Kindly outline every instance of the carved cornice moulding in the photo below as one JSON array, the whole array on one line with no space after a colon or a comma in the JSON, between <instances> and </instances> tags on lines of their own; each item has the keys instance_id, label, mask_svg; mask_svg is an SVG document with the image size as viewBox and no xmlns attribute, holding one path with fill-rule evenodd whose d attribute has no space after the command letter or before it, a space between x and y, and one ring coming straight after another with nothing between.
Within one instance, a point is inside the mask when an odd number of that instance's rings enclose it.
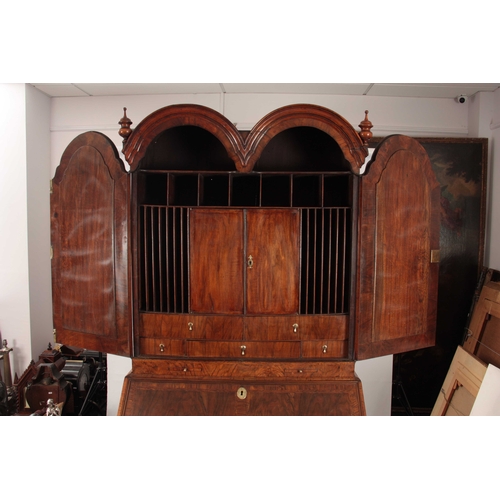
<instances>
[{"instance_id":1,"label":"carved cornice moulding","mask_svg":"<svg viewBox=\"0 0 500 500\"><path fill-rule=\"evenodd\" d=\"M225 147L229 157L233 160L238 171L247 172L252 170L262 151L273 137L285 129L297 126L306 126L318 128L328 134L338 143L351 167L352 172L358 175L367 155L366 147L359 132L341 116L328 108L309 104L298 104L281 107L267 114L252 128L247 136L243 136L234 124L223 115L212 109L199 105L189 104L185 105L173 105L162 108L152 113L140 122L134 130L130 126L120 129L120 134L124 139L123 153L132 170L136 169L150 143L160 134L170 128L182 125L193 125L201 127L215 135ZM372 126L365 113L365 121L360 125L365 133L371 137L369 130Z\"/></svg>"}]
</instances>

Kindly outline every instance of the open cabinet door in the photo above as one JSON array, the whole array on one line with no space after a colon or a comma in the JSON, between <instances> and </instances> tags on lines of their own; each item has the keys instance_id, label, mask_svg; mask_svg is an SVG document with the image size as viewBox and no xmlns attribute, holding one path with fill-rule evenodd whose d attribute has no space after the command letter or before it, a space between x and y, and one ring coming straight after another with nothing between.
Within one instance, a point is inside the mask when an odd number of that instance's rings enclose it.
<instances>
[{"instance_id":1,"label":"open cabinet door","mask_svg":"<svg viewBox=\"0 0 500 500\"><path fill-rule=\"evenodd\" d=\"M53 251L52 265L53 317L57 342L103 352L128 356L132 355L131 326L129 247L129 224L130 190L129 177L114 145L106 136L95 132L88 132L77 137L66 148L52 183L51 206L51 235Z\"/></svg>"},{"instance_id":2,"label":"open cabinet door","mask_svg":"<svg viewBox=\"0 0 500 500\"><path fill-rule=\"evenodd\" d=\"M396 135L386 138L375 151L371 161L367 166L368 172L360 181L358 268L357 288L358 294L357 308L356 359L365 359L413 350L434 345L435 341L438 277L440 219L440 189L426 151L417 141L408 137Z\"/></svg>"}]
</instances>

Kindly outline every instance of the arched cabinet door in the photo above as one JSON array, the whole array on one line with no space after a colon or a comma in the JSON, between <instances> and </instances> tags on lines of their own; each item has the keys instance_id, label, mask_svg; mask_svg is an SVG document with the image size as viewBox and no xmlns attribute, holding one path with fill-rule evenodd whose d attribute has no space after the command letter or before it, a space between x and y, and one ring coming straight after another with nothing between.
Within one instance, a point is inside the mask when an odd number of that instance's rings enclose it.
<instances>
[{"instance_id":1,"label":"arched cabinet door","mask_svg":"<svg viewBox=\"0 0 500 500\"><path fill-rule=\"evenodd\" d=\"M360 182L359 205L359 231L356 320L355 353L357 359L364 359L413 350L434 345L435 337L438 279L440 212L440 189L426 152L417 141L408 137L395 135L386 138L375 151L372 160L367 166L367 172Z\"/></svg>"},{"instance_id":2,"label":"arched cabinet door","mask_svg":"<svg viewBox=\"0 0 500 500\"><path fill-rule=\"evenodd\" d=\"M103 352L128 356L132 354L130 313L129 222L130 198L129 177L114 145L106 136L95 132L88 132L77 137L66 148L52 183L51 210L53 313L57 342Z\"/></svg>"}]
</instances>

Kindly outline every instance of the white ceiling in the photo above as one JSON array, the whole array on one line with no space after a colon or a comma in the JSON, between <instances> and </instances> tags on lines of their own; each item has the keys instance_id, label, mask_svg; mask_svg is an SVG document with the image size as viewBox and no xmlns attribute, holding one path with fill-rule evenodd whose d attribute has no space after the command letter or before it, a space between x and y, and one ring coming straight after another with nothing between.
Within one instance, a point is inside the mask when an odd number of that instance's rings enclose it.
<instances>
[{"instance_id":1,"label":"white ceiling","mask_svg":"<svg viewBox=\"0 0 500 500\"><path fill-rule=\"evenodd\" d=\"M204 93L266 93L356 95L399 97L451 98L461 95L471 96L478 92L491 92L500 87L500 83L327 83L31 83L39 90L51 97L117 96L126 95L179 94Z\"/></svg>"}]
</instances>

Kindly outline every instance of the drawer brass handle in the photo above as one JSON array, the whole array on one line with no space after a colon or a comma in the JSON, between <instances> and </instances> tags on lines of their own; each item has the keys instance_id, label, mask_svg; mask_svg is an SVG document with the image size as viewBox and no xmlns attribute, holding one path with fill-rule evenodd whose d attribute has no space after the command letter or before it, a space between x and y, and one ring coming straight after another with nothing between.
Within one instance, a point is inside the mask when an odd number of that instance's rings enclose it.
<instances>
[{"instance_id":1,"label":"drawer brass handle","mask_svg":"<svg viewBox=\"0 0 500 500\"><path fill-rule=\"evenodd\" d=\"M164 352L165 345L162 343L159 344L160 352Z\"/></svg>"},{"instance_id":2,"label":"drawer brass handle","mask_svg":"<svg viewBox=\"0 0 500 500\"><path fill-rule=\"evenodd\" d=\"M247 263L248 268L251 269L253 268L254 260L253 262L253 257L250 255L249 255Z\"/></svg>"},{"instance_id":3,"label":"drawer brass handle","mask_svg":"<svg viewBox=\"0 0 500 500\"><path fill-rule=\"evenodd\" d=\"M439 263L440 261L440 250L438 249L433 249L435 250L431 250L430 262L433 263Z\"/></svg>"},{"instance_id":4,"label":"drawer brass handle","mask_svg":"<svg viewBox=\"0 0 500 500\"><path fill-rule=\"evenodd\" d=\"M188 322L188 327L189 331L193 331L193 326L194 326L192 322Z\"/></svg>"},{"instance_id":5,"label":"drawer brass handle","mask_svg":"<svg viewBox=\"0 0 500 500\"><path fill-rule=\"evenodd\" d=\"M299 325L296 323L292 325L293 329L293 332L296 333L297 333Z\"/></svg>"},{"instance_id":6,"label":"drawer brass handle","mask_svg":"<svg viewBox=\"0 0 500 500\"><path fill-rule=\"evenodd\" d=\"M242 345L241 348L241 355L244 356L246 352L246 347L247 349L246 345Z\"/></svg>"},{"instance_id":7,"label":"drawer brass handle","mask_svg":"<svg viewBox=\"0 0 500 500\"><path fill-rule=\"evenodd\" d=\"M327 353L327 349L328 347L326 344L322 346L322 351L323 353Z\"/></svg>"}]
</instances>

